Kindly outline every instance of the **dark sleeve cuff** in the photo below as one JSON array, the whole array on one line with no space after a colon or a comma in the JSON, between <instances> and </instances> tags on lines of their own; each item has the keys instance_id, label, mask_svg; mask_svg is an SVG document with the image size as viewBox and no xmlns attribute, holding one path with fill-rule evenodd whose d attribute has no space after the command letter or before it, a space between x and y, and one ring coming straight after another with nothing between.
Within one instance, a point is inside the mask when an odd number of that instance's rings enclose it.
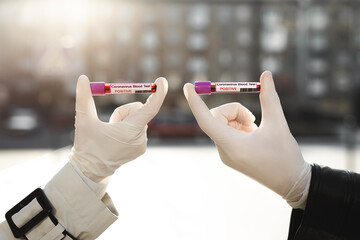
<instances>
[{"instance_id":1,"label":"dark sleeve cuff","mask_svg":"<svg viewBox=\"0 0 360 240\"><path fill-rule=\"evenodd\" d=\"M291 218L289 234L289 240L314 239L359 239L360 233L360 175L344 170L338 170L327 167L321 167L315 164L312 167L312 174L308 198L305 210L294 209Z\"/></svg>"}]
</instances>

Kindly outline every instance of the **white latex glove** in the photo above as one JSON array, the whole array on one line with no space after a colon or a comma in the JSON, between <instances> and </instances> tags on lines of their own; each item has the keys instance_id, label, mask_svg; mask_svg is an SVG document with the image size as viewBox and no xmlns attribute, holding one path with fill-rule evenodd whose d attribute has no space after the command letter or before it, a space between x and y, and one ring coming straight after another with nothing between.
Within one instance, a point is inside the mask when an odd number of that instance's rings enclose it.
<instances>
[{"instance_id":1,"label":"white latex glove","mask_svg":"<svg viewBox=\"0 0 360 240\"><path fill-rule=\"evenodd\" d=\"M185 84L184 89L184 94L195 117L201 129L213 140L217 147L221 160L230 167L249 176L277 193L286 199L295 208L299 207L304 208L304 200L306 201L311 172L311 167L303 158L297 143L290 132L274 85L271 72L267 71L261 75L261 90L260 97L262 112L262 119L259 127L254 123L255 119L254 115L247 109L239 103L229 103L213 109L210 112L206 105L195 91L194 86L189 83ZM300 204L298 200L302 200Z\"/></svg>"},{"instance_id":2,"label":"white latex glove","mask_svg":"<svg viewBox=\"0 0 360 240\"><path fill-rule=\"evenodd\" d=\"M138 102L130 103L116 108L110 118L110 122L102 122L98 118L88 78L83 75L78 78L76 93L76 107L75 130L75 136L74 145L71 151L70 156L71 161L89 178L95 182L99 182L107 177L112 175L119 166L134 159L145 153L147 142L147 124L158 112L162 104L167 93L168 87L166 78L159 78L154 82L158 85L156 92L149 96L145 104Z\"/></svg>"}]
</instances>

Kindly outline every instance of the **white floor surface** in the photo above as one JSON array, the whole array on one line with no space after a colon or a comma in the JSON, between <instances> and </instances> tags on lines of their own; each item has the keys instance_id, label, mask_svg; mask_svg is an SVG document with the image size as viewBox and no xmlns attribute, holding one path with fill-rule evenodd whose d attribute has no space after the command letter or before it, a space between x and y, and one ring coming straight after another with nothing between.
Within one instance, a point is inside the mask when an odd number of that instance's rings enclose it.
<instances>
[{"instance_id":1,"label":"white floor surface","mask_svg":"<svg viewBox=\"0 0 360 240\"><path fill-rule=\"evenodd\" d=\"M119 219L98 239L155 240L236 240L242 239L251 240L276 240L287 239L288 228L291 208L277 195L256 182L222 164L214 146L153 146L148 148L147 152L138 159L123 166L117 171L108 188L108 192L113 199L119 213ZM5 212L35 188L46 182L66 161L70 147L54 151L37 150L29 151L0 151L0 212L2 221ZM350 156L343 147L318 144L301 145L304 158L310 162L315 162L337 168L345 168L349 166L346 159ZM352 170L359 171L360 164L356 161L351 166ZM358 149L354 157L360 156Z\"/></svg>"}]
</instances>

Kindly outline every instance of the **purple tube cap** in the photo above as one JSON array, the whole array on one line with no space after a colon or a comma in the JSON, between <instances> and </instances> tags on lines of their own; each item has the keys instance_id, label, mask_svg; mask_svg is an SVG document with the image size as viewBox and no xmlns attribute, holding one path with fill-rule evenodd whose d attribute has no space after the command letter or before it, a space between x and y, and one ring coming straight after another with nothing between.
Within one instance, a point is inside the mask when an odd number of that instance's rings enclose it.
<instances>
[{"instance_id":1,"label":"purple tube cap","mask_svg":"<svg viewBox=\"0 0 360 240\"><path fill-rule=\"evenodd\" d=\"M210 95L211 93L211 82L209 81L197 81L199 82L195 82L195 91L199 94L206 94Z\"/></svg>"},{"instance_id":2,"label":"purple tube cap","mask_svg":"<svg viewBox=\"0 0 360 240\"><path fill-rule=\"evenodd\" d=\"M103 82L92 82L91 81L90 86L93 96L98 96L105 95L105 83Z\"/></svg>"}]
</instances>

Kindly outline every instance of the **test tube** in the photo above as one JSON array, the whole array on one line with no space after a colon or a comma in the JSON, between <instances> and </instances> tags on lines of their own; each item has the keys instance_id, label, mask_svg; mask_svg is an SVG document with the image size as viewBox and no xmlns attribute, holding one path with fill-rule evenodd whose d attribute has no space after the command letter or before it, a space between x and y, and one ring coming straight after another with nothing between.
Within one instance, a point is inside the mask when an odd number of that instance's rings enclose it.
<instances>
[{"instance_id":1,"label":"test tube","mask_svg":"<svg viewBox=\"0 0 360 240\"><path fill-rule=\"evenodd\" d=\"M147 93L152 93L156 92L157 87L155 83L113 83L95 82L91 82L90 85L93 97L94 96L103 96L107 94L128 94Z\"/></svg>"},{"instance_id":2,"label":"test tube","mask_svg":"<svg viewBox=\"0 0 360 240\"><path fill-rule=\"evenodd\" d=\"M259 93L261 88L261 86L260 82L218 82L202 81L198 81L196 82L195 83L195 91L199 94L205 94L209 95L212 93Z\"/></svg>"}]
</instances>

